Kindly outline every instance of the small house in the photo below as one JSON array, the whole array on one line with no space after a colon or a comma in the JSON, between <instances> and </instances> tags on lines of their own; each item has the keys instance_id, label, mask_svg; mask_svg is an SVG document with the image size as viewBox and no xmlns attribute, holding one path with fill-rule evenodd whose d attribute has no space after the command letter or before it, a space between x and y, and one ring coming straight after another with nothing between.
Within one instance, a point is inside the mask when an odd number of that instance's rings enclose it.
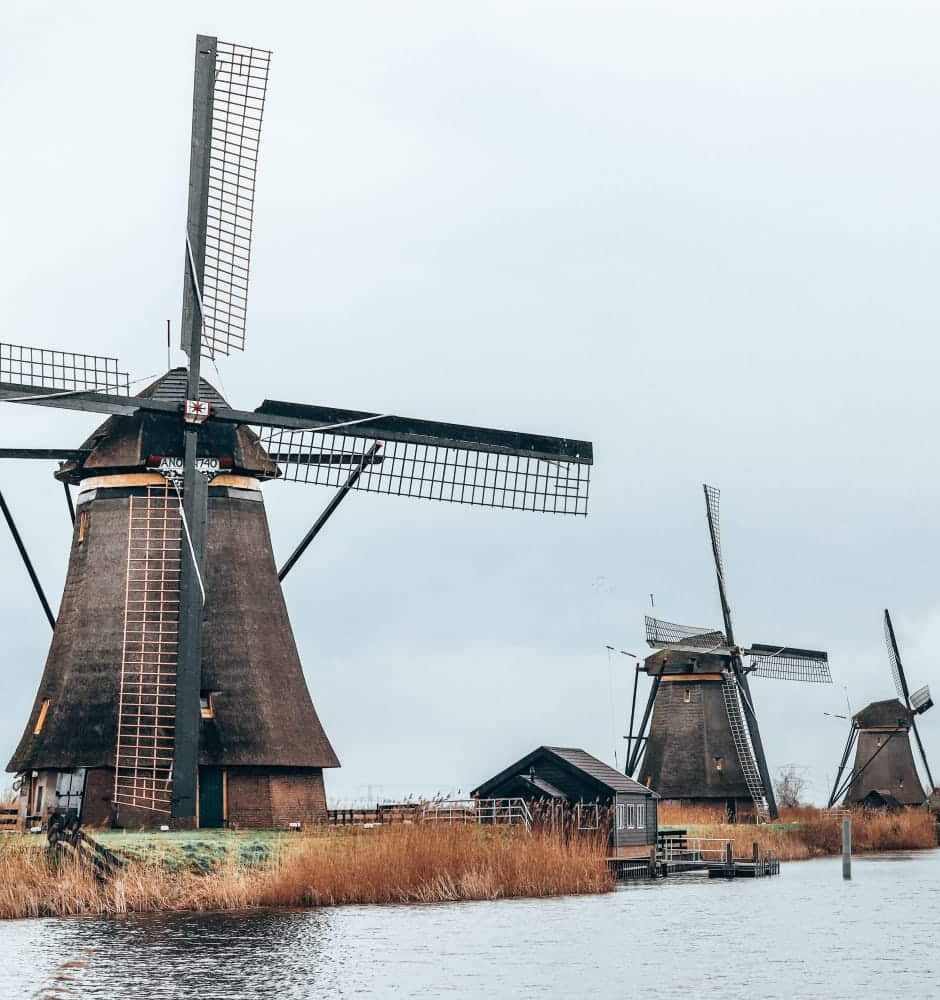
<instances>
[{"instance_id":1,"label":"small house","mask_svg":"<svg viewBox=\"0 0 940 1000\"><path fill-rule=\"evenodd\" d=\"M470 794L476 799L501 799L520 798L533 805L548 809L553 817L558 806L574 818L576 829L595 830L606 824L609 828L611 857L629 859L649 856L650 849L656 844L658 825L657 806L658 794L581 749L541 746L479 786Z\"/></svg>"}]
</instances>

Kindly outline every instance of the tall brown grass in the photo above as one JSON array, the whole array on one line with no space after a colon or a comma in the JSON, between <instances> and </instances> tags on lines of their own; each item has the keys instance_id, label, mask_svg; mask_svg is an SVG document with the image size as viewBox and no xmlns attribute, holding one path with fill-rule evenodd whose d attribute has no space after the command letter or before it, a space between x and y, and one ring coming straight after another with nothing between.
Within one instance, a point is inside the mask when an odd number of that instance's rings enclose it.
<instances>
[{"instance_id":1,"label":"tall brown grass","mask_svg":"<svg viewBox=\"0 0 940 1000\"><path fill-rule=\"evenodd\" d=\"M428 902L606 892L614 887L604 861L604 850L594 841L535 832L530 836L514 829L416 824L355 831L326 831L296 836L266 866L244 865L233 855L206 873L170 870L158 860L130 863L120 875L105 883L97 883L87 868L75 860L52 861L40 843L23 837L0 840L0 918L85 914L115 914L139 911L242 909L261 906L319 906L352 903Z\"/></svg>"},{"instance_id":2,"label":"tall brown grass","mask_svg":"<svg viewBox=\"0 0 940 1000\"><path fill-rule=\"evenodd\" d=\"M782 861L841 854L841 815L810 807L783 809L778 822L758 826L751 823L727 824L724 809L670 804L660 806L659 825L683 827L693 836L733 839L736 857L750 856L754 842L758 844L762 854L772 853ZM938 845L936 820L927 810L909 807L897 812L856 809L851 811L853 852L927 849Z\"/></svg>"}]
</instances>

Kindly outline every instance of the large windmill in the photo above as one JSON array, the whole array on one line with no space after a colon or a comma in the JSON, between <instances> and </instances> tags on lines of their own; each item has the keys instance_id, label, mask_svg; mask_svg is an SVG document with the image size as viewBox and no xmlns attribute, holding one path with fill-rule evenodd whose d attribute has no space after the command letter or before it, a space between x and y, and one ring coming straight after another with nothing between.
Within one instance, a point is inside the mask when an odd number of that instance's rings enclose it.
<instances>
[{"instance_id":1,"label":"large windmill","mask_svg":"<svg viewBox=\"0 0 940 1000\"><path fill-rule=\"evenodd\" d=\"M851 717L849 733L829 801L830 808L843 797L846 806L866 804L891 805L920 805L928 798L918 775L910 740L913 733L928 782L929 794L935 789L932 776L915 719L933 706L928 685L910 693L890 615L887 608L884 613L884 628L889 660L898 698L872 703ZM857 747L854 766L846 777L845 770L853 747Z\"/></svg>"},{"instance_id":2,"label":"large windmill","mask_svg":"<svg viewBox=\"0 0 940 1000\"><path fill-rule=\"evenodd\" d=\"M54 636L32 713L8 769L25 775L23 812L42 814L54 800L80 806L85 822L155 823L170 815L180 824L218 825L226 818L244 825L270 825L322 817L325 804L321 769L339 765L307 691L275 565L259 483L279 479L341 488L300 548L349 489L500 508L585 515L593 447L587 442L266 399L256 410L237 410L200 376L201 360L243 349L256 168L270 52L197 36L188 209L184 251L182 345L189 361L136 394L114 359L70 352L0 345L0 400L106 414L108 418L78 449L4 449L3 457L56 459L75 522L67 578L58 616L44 603ZM10 514L9 522L38 592L40 588ZM78 486L74 510L69 486Z\"/></svg>"},{"instance_id":3,"label":"large windmill","mask_svg":"<svg viewBox=\"0 0 940 1000\"><path fill-rule=\"evenodd\" d=\"M746 648L736 645L722 562L719 522L719 490L705 484L706 512L724 625L724 630L683 626L649 617L645 618L647 642L657 651L636 668L652 678L647 704L635 734L637 687L635 683L628 741L627 773L657 791L663 799L726 806L730 816L736 816L741 807L752 809L757 819L776 818L777 809L749 683L750 675L779 679L831 683L827 653L772 644L754 644ZM649 735L644 735L651 716Z\"/></svg>"}]
</instances>

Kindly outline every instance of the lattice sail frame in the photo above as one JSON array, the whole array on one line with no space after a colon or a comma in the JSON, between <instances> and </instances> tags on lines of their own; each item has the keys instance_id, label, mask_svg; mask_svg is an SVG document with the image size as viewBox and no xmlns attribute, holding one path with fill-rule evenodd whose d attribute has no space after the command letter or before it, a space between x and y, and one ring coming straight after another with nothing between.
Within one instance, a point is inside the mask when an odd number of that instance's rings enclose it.
<instances>
[{"instance_id":1,"label":"lattice sail frame","mask_svg":"<svg viewBox=\"0 0 940 1000\"><path fill-rule=\"evenodd\" d=\"M820 651L802 650L789 647L775 647L756 645L745 651L749 664L749 672L760 677L781 680L790 680L811 683L832 683L827 653Z\"/></svg>"},{"instance_id":2,"label":"lattice sail frame","mask_svg":"<svg viewBox=\"0 0 940 1000\"><path fill-rule=\"evenodd\" d=\"M686 626L661 620L645 615L646 641L652 648L660 648L672 645L689 646L705 650L724 648L728 645L723 631L704 627Z\"/></svg>"},{"instance_id":3,"label":"lattice sail frame","mask_svg":"<svg viewBox=\"0 0 940 1000\"><path fill-rule=\"evenodd\" d=\"M574 461L552 460L488 450L387 440L378 443L375 438L310 430L297 431L255 427L266 451L293 459L280 466L283 480L341 488L348 478L351 460L358 464L373 445L380 444L381 462L367 462L353 488L364 491L497 508L562 514L587 515L591 465Z\"/></svg>"},{"instance_id":4,"label":"lattice sail frame","mask_svg":"<svg viewBox=\"0 0 940 1000\"><path fill-rule=\"evenodd\" d=\"M162 484L148 487L145 496L130 496L124 625L115 767L114 803L167 814L171 813L179 618L182 523L178 498L169 480Z\"/></svg>"},{"instance_id":5,"label":"lattice sail frame","mask_svg":"<svg viewBox=\"0 0 940 1000\"><path fill-rule=\"evenodd\" d=\"M720 489L705 484L704 489L710 526L713 536L719 572L723 574L723 563L721 551L720 524L719 518L720 508Z\"/></svg>"},{"instance_id":6,"label":"lattice sail frame","mask_svg":"<svg viewBox=\"0 0 940 1000\"><path fill-rule=\"evenodd\" d=\"M202 355L211 358L244 349L248 285L256 176L263 112L271 55L270 51L221 41L217 43L210 152L208 209L203 287Z\"/></svg>"},{"instance_id":7,"label":"lattice sail frame","mask_svg":"<svg viewBox=\"0 0 940 1000\"><path fill-rule=\"evenodd\" d=\"M4 343L0 343L0 382L63 392L96 391L122 395L129 395L129 374L118 370L117 358Z\"/></svg>"},{"instance_id":8,"label":"lattice sail frame","mask_svg":"<svg viewBox=\"0 0 940 1000\"><path fill-rule=\"evenodd\" d=\"M889 612L886 609L884 617L884 631L886 644L888 651L890 664L897 693L899 697L905 705L909 705L909 691L897 647Z\"/></svg>"}]
</instances>

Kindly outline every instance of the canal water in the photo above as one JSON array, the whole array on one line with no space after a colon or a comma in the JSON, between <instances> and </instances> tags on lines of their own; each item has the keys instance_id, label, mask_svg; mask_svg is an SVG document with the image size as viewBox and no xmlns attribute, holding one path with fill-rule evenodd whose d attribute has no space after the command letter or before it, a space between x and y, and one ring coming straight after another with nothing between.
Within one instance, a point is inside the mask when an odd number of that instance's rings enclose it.
<instances>
[{"instance_id":1,"label":"canal water","mask_svg":"<svg viewBox=\"0 0 940 1000\"><path fill-rule=\"evenodd\" d=\"M785 864L779 878L727 882L688 877L628 886L609 896L412 906L362 907L241 914L135 916L119 919L54 919L0 923L0 998L65 998L242 1000L337 997L504 998L749 998L940 998L940 851L910 855L890 855L854 860L853 881L843 883L839 859Z\"/></svg>"}]
</instances>

